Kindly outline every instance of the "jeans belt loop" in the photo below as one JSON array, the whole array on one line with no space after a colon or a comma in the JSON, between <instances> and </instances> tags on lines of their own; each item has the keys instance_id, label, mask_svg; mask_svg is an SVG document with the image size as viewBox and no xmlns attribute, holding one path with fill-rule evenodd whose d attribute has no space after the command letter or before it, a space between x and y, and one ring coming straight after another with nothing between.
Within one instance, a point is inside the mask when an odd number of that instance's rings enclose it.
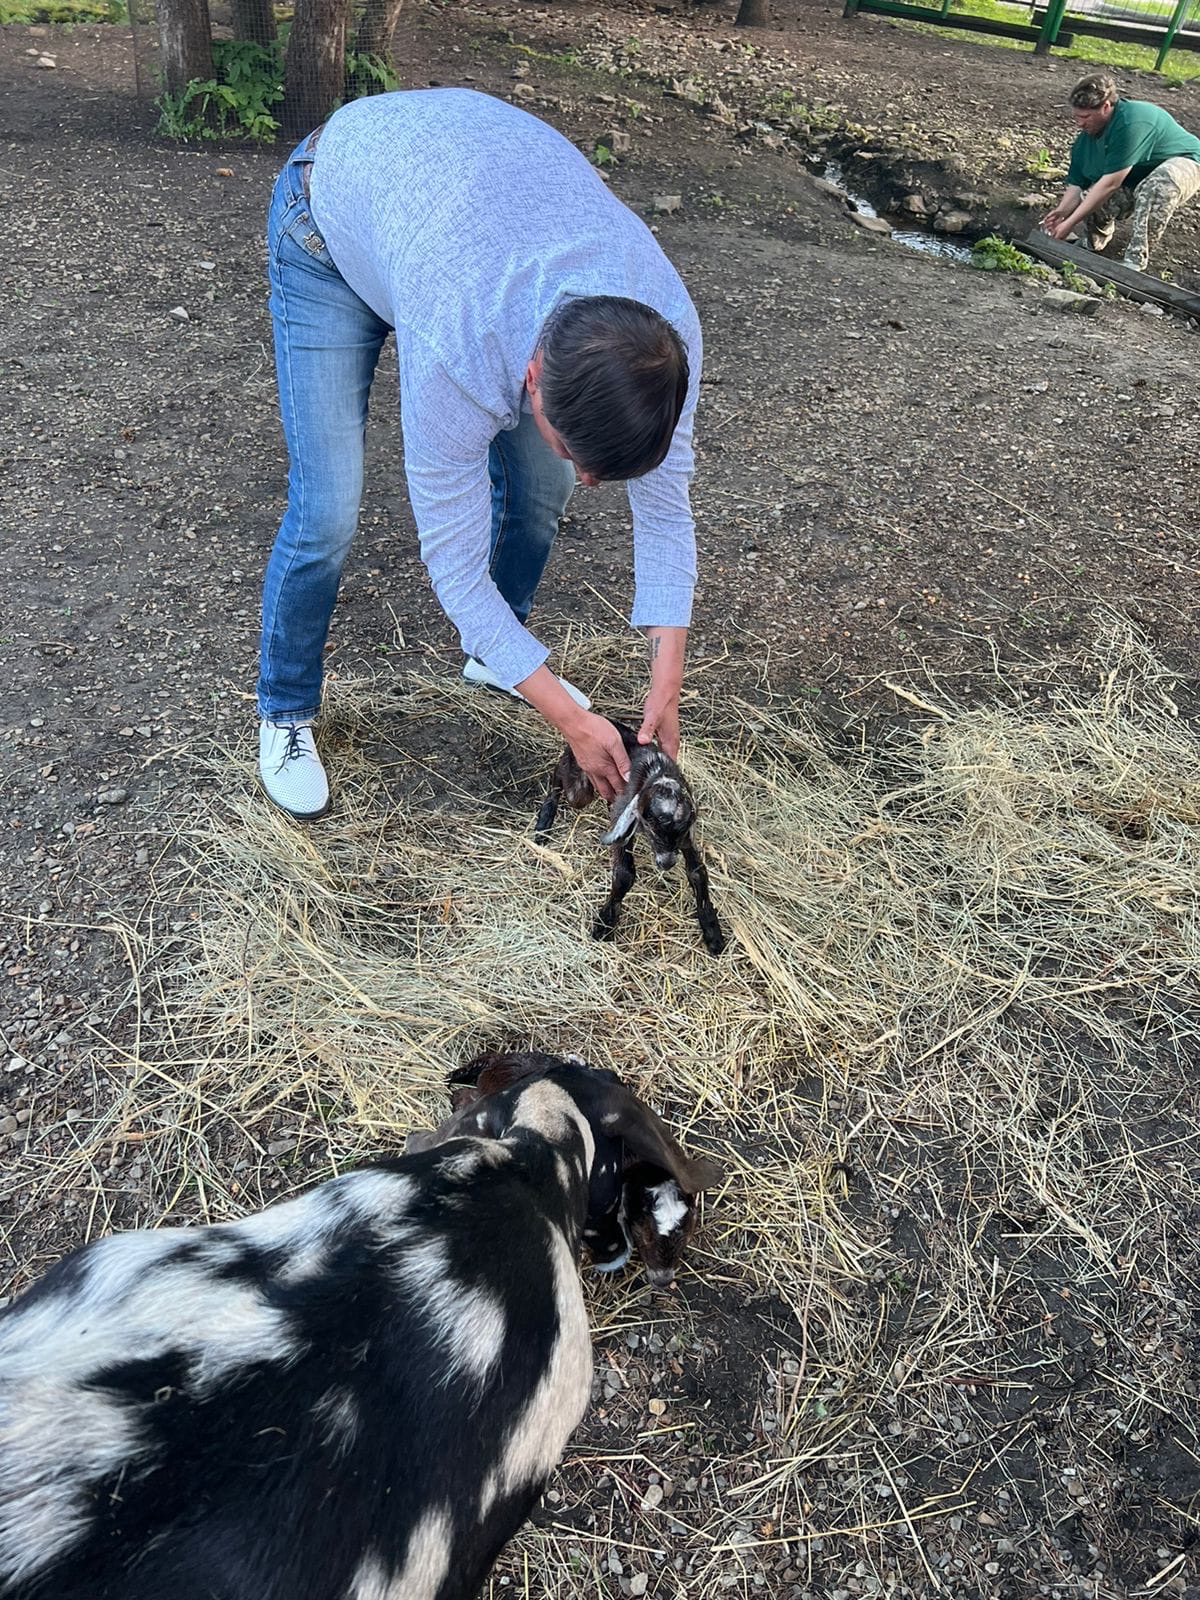
<instances>
[{"instance_id":1,"label":"jeans belt loop","mask_svg":"<svg viewBox=\"0 0 1200 1600\"><path fill-rule=\"evenodd\" d=\"M301 164L301 181L304 194L307 200L310 195L311 171L316 149L325 125L321 124L311 134L305 144L304 151L309 159Z\"/></svg>"}]
</instances>

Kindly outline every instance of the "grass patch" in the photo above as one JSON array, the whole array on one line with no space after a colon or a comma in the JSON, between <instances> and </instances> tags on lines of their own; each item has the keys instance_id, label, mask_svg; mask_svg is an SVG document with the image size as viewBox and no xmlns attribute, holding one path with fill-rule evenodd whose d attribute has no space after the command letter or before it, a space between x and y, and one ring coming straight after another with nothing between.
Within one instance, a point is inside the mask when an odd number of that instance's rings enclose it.
<instances>
[{"instance_id":1,"label":"grass patch","mask_svg":"<svg viewBox=\"0 0 1200 1600\"><path fill-rule=\"evenodd\" d=\"M1076 34L1074 42L1069 48L1053 47L1051 55L1129 70L1154 72L1157 50L1149 46ZM954 14L1006 21L1027 21L1029 16L1029 7L1007 3L1003 0L952 0L951 10ZM1187 81L1200 76L1200 52L1172 49L1159 76L1170 81ZM971 42L1005 48L1032 51L1032 43L967 30L960 30ZM899 25L945 36L947 31L924 23L892 18ZM1169 12L1159 7L1147 7L1146 21L1169 19ZM1070 15L1064 20L1063 31L1070 31Z\"/></svg>"},{"instance_id":2,"label":"grass patch","mask_svg":"<svg viewBox=\"0 0 1200 1600\"><path fill-rule=\"evenodd\" d=\"M0 26L21 25L65 25L89 23L120 23L128 21L128 10L124 0L0 0Z\"/></svg>"}]
</instances>

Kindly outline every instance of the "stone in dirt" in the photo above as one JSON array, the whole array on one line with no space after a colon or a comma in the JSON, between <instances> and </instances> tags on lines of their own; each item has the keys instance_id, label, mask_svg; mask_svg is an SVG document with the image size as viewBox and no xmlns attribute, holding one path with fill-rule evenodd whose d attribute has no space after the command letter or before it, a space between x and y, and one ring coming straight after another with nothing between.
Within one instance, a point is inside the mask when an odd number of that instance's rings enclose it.
<instances>
[{"instance_id":1,"label":"stone in dirt","mask_svg":"<svg viewBox=\"0 0 1200 1600\"><path fill-rule=\"evenodd\" d=\"M718 96L713 97L705 102L702 109L704 114L722 125L731 125L734 121L733 113L728 105Z\"/></svg>"},{"instance_id":2,"label":"stone in dirt","mask_svg":"<svg viewBox=\"0 0 1200 1600\"><path fill-rule=\"evenodd\" d=\"M656 212L662 214L671 214L679 210L682 205L682 196L677 194L670 195L660 194L653 197L653 207Z\"/></svg>"},{"instance_id":3,"label":"stone in dirt","mask_svg":"<svg viewBox=\"0 0 1200 1600\"><path fill-rule=\"evenodd\" d=\"M851 213L851 221L860 228L868 232L887 236L891 235L893 231L891 226L886 220L859 212Z\"/></svg>"},{"instance_id":4,"label":"stone in dirt","mask_svg":"<svg viewBox=\"0 0 1200 1600\"><path fill-rule=\"evenodd\" d=\"M823 178L813 177L810 181L819 192L846 205L850 204L847 195L835 184Z\"/></svg>"},{"instance_id":5,"label":"stone in dirt","mask_svg":"<svg viewBox=\"0 0 1200 1600\"><path fill-rule=\"evenodd\" d=\"M915 192L904 196L900 203L900 209L911 215L922 216L928 215L929 208L924 196Z\"/></svg>"},{"instance_id":6,"label":"stone in dirt","mask_svg":"<svg viewBox=\"0 0 1200 1600\"><path fill-rule=\"evenodd\" d=\"M933 226L935 230L943 233L956 234L963 232L973 221L970 213L959 210L945 210L940 212L934 217Z\"/></svg>"},{"instance_id":7,"label":"stone in dirt","mask_svg":"<svg viewBox=\"0 0 1200 1600\"><path fill-rule=\"evenodd\" d=\"M632 143L630 133L614 127L607 130L599 136L598 143L608 148L614 156L621 156L629 153Z\"/></svg>"},{"instance_id":8,"label":"stone in dirt","mask_svg":"<svg viewBox=\"0 0 1200 1600\"><path fill-rule=\"evenodd\" d=\"M1051 288L1045 292L1042 303L1045 308L1085 315L1096 315L1100 306L1100 301L1090 296L1065 289Z\"/></svg>"}]
</instances>

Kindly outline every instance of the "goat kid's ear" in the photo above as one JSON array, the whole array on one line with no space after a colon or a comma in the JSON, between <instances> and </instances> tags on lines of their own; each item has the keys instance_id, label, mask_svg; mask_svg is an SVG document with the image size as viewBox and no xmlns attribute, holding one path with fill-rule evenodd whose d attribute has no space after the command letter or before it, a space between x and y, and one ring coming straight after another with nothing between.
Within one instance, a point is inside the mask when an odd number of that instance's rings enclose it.
<instances>
[{"instance_id":1,"label":"goat kid's ear","mask_svg":"<svg viewBox=\"0 0 1200 1600\"><path fill-rule=\"evenodd\" d=\"M693 1195L716 1186L724 1180L724 1171L718 1163L706 1157L689 1157L662 1120L622 1086L614 1085L606 1092L602 1120L604 1130L621 1138L629 1153L664 1170L672 1176L686 1194Z\"/></svg>"},{"instance_id":2,"label":"goat kid's ear","mask_svg":"<svg viewBox=\"0 0 1200 1600\"><path fill-rule=\"evenodd\" d=\"M641 816L640 794L635 794L630 800L601 841L604 845L612 845L628 837L634 830Z\"/></svg>"}]
</instances>

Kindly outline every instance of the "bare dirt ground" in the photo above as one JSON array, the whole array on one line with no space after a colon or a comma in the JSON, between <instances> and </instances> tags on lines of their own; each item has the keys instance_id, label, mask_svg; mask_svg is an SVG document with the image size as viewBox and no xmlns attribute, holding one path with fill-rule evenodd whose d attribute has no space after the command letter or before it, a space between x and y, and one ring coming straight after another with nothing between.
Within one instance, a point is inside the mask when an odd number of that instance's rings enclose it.
<instances>
[{"instance_id":1,"label":"bare dirt ground","mask_svg":"<svg viewBox=\"0 0 1200 1600\"><path fill-rule=\"evenodd\" d=\"M831 153L880 201L915 191L970 212L973 231L1030 214L1028 164L1042 145L1066 153L1062 100L1080 65L905 31L871 18L843 25L834 7L776 0L777 29L749 37L721 6L410 3L396 48L403 84L460 83L518 97L589 150L618 129L630 146L607 171L615 191L650 218L693 293L705 327L707 359L695 496L702 566L692 650L729 693L755 698L767 660L774 692L853 711L891 702L882 680L932 674L986 697L994 663L1069 652L1104 605L1133 618L1187 687L1194 651L1196 335L1185 321L1106 303L1094 319L1048 312L1033 285L948 262L864 232L811 175ZM162 895L176 838L215 781L188 756L218 740L250 754L259 580L284 501L285 459L275 411L261 229L280 150L166 147L134 90L129 40L115 29L6 30L0 36L0 193L9 247L3 252L0 807L0 1293L19 1289L91 1228L198 1214L191 1199L153 1192L131 1147L112 1146L103 1215L83 1190L29 1203L40 1168L118 1091L121 1053L157 1020L132 978L150 928L189 920L189 902ZM896 1593L1197 1594L1192 1576L1200 1470L1166 1417L1156 1417L1102 1512L1013 1453L944 1542L945 1567L896 1569ZM383 373L374 398L367 503L335 625L329 668L336 675L459 664L452 635L424 580L404 493L393 374ZM577 496L539 603L549 637L626 607L631 584L624 498L607 490ZM714 1400L730 1428L755 1427L753 1339L787 1312L711 1291ZM962 1396L963 1425L1049 1432L1103 1412L1082 1330L1056 1395L1026 1420ZM844 1559L822 1578L818 1551L763 1570L759 1592L839 1596L883 1591L873 1566ZM467 721L412 757L407 782L454 774L486 783L488 741ZM1185 218L1158 262L1186 282L1196 263L1197 228ZM1179 1350L1181 1409L1195 1410L1195 1343ZM1175 116L1200 128L1200 89L1165 97ZM54 51L55 71L36 69L30 49ZM611 1570L612 1593L630 1591L628 1572ZM1155 99L1155 81L1143 77L1129 91Z\"/></svg>"}]
</instances>

